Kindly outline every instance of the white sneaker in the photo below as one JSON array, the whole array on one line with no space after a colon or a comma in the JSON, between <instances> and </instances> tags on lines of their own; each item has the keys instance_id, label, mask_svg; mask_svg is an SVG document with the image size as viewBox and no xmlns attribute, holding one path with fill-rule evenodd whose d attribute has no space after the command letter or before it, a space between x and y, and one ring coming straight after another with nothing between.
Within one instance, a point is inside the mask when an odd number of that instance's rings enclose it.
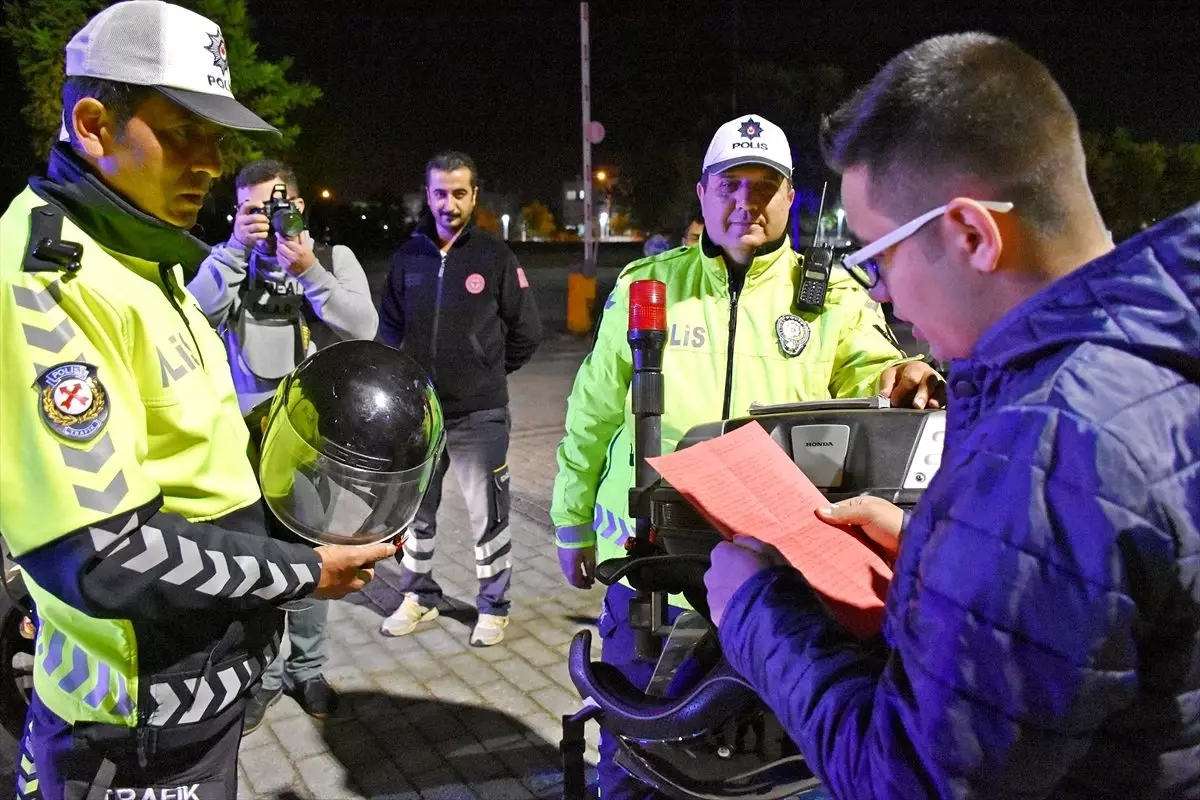
<instances>
[{"instance_id":1,"label":"white sneaker","mask_svg":"<svg viewBox=\"0 0 1200 800\"><path fill-rule=\"evenodd\" d=\"M475 647L489 647L500 643L504 638L504 629L508 623L508 617L481 613L470 637L470 644Z\"/></svg>"},{"instance_id":2,"label":"white sneaker","mask_svg":"<svg viewBox=\"0 0 1200 800\"><path fill-rule=\"evenodd\" d=\"M434 620L440 615L437 607L424 607L418 601L415 595L406 595L401 604L381 625L381 633L388 636L402 636L412 633L419 623Z\"/></svg>"}]
</instances>

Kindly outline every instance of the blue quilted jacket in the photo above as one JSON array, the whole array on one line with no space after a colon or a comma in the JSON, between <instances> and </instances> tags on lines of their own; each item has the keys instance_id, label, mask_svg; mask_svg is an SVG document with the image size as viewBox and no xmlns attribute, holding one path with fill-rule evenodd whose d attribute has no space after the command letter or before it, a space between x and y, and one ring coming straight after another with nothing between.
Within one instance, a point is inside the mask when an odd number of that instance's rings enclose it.
<instances>
[{"instance_id":1,"label":"blue quilted jacket","mask_svg":"<svg viewBox=\"0 0 1200 800\"><path fill-rule=\"evenodd\" d=\"M943 466L907 522L887 605L882 655L870 655L832 621L797 571L777 567L752 577L732 598L719 630L725 655L771 706L832 793L839 798L1198 798L1200 792L1200 210L1197 204L1060 280L1011 312L979 340L972 357L953 366Z\"/></svg>"}]
</instances>

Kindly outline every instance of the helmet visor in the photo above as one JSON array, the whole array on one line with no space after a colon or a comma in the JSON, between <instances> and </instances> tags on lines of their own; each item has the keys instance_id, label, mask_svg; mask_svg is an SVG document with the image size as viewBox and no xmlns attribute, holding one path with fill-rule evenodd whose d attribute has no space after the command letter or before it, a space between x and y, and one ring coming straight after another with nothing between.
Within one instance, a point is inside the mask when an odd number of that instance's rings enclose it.
<instances>
[{"instance_id":1,"label":"helmet visor","mask_svg":"<svg viewBox=\"0 0 1200 800\"><path fill-rule=\"evenodd\" d=\"M397 472L382 472L355 467L337 461L317 451L296 432L287 414L279 413L275 423L269 426L262 446L259 473L261 488L270 511L295 534L320 545L365 545L393 539L406 530L414 518L440 458L444 440L440 439L422 464Z\"/></svg>"}]
</instances>

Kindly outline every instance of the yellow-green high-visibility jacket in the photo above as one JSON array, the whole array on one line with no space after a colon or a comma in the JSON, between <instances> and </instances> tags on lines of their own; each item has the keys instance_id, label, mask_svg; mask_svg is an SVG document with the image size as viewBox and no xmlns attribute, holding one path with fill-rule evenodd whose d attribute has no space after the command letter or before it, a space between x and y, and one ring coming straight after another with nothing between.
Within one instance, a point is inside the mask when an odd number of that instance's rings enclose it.
<instances>
[{"instance_id":1,"label":"yellow-green high-visibility jacket","mask_svg":"<svg viewBox=\"0 0 1200 800\"><path fill-rule=\"evenodd\" d=\"M786 238L776 250L753 258L740 291L732 295L723 257L709 243L673 250L629 264L621 273L605 307L593 349L579 369L568 402L566 433L557 450L558 467L551 510L559 548L596 546L597 562L620 556L635 526L628 513L628 493L634 480L631 394L632 360L627 338L628 291L633 280L656 279L666 283L668 335L663 361L665 411L662 417L662 453L672 452L690 427L726 418L747 415L751 402L774 403L868 396L876 392L882 371L906 358L894 342L879 306L842 270L834 270L822 312L796 312L793 305L803 260L793 251Z\"/></svg>"},{"instance_id":2,"label":"yellow-green high-visibility jacket","mask_svg":"<svg viewBox=\"0 0 1200 800\"><path fill-rule=\"evenodd\" d=\"M139 242L141 233L170 237L175 230L137 212L82 171L74 176L104 208L64 207L27 188L0 218L0 531L25 574L39 616L34 678L37 700L71 725L82 722L175 728L203 722L234 709L274 654L282 616L276 604L312 592L321 570L312 548L268 539L257 482L247 456L248 435L236 400L222 343L184 286L179 265L145 260L106 248L81 225L132 225L127 240ZM28 259L32 231L58 213L60 240L83 245L80 269L57 269L52 259Z\"/></svg>"}]
</instances>

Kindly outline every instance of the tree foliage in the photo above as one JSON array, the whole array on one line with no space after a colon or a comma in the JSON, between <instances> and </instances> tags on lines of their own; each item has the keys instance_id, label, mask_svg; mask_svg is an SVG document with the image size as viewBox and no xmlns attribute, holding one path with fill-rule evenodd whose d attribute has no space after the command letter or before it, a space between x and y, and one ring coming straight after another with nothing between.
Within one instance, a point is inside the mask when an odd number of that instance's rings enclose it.
<instances>
[{"instance_id":1,"label":"tree foliage","mask_svg":"<svg viewBox=\"0 0 1200 800\"><path fill-rule=\"evenodd\" d=\"M1200 201L1200 143L1184 143L1171 149L1155 141L1136 141L1127 130L1119 128L1110 134L1084 134L1084 146L1087 157L1089 181L1102 216L1118 241L1193 203Z\"/></svg>"},{"instance_id":2,"label":"tree foliage","mask_svg":"<svg viewBox=\"0 0 1200 800\"><path fill-rule=\"evenodd\" d=\"M535 201L521 208L521 214L527 234L532 237L542 239L552 239L558 228L550 209L543 204Z\"/></svg>"},{"instance_id":3,"label":"tree foliage","mask_svg":"<svg viewBox=\"0 0 1200 800\"><path fill-rule=\"evenodd\" d=\"M474 222L480 228L499 236L502 235L502 221L499 213L484 203L479 203L474 210Z\"/></svg>"},{"instance_id":4,"label":"tree foliage","mask_svg":"<svg viewBox=\"0 0 1200 800\"><path fill-rule=\"evenodd\" d=\"M292 117L293 111L312 105L321 95L320 89L308 82L291 80L286 76L293 63L289 57L274 61L259 57L245 0L172 0L218 23L224 36L235 93L239 100L281 131L282 137L236 133L224 138L221 157L227 169L264 156L281 154L293 145L301 130ZM61 91L64 78L64 53L67 42L96 12L110 4L105 0L7 0L3 3L6 22L0 32L12 45L18 64L18 72L29 94L23 110L32 134L32 146L38 157L44 159L58 137L61 124Z\"/></svg>"}]
</instances>

